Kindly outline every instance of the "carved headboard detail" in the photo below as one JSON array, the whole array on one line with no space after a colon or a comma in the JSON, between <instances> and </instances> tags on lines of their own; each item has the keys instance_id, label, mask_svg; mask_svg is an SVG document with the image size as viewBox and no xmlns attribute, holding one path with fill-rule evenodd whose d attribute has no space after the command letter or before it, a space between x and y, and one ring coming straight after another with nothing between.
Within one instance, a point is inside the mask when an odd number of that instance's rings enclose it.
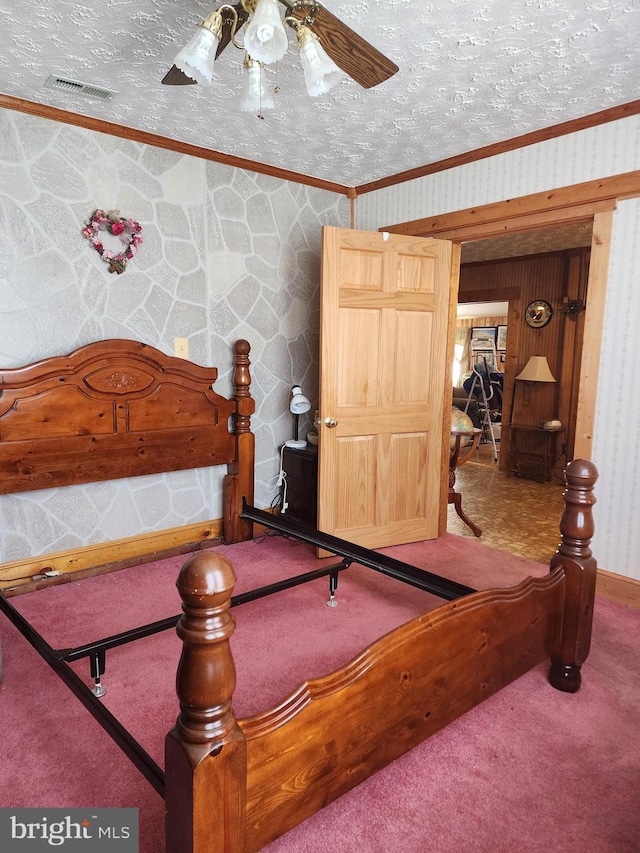
<instances>
[{"instance_id":1,"label":"carved headboard detail","mask_svg":"<svg viewBox=\"0 0 640 853\"><path fill-rule=\"evenodd\" d=\"M183 359L171 357L146 344L125 340L107 340L87 345L66 356L53 357L19 368L0 370L0 494L17 492L237 462L237 444L232 422L254 412L248 388L248 344L243 341L236 343L236 378L246 371L246 387L236 387L236 397L229 400L213 391L218 369L201 367Z\"/></svg>"}]
</instances>

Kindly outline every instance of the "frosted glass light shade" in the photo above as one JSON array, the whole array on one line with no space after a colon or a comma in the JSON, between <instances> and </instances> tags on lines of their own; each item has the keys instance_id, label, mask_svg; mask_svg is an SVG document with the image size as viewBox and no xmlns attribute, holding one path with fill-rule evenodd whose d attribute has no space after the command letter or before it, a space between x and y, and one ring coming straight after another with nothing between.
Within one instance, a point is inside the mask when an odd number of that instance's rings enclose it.
<instances>
[{"instance_id":1,"label":"frosted glass light shade","mask_svg":"<svg viewBox=\"0 0 640 853\"><path fill-rule=\"evenodd\" d=\"M531 356L521 373L516 376L515 379L530 382L554 382L556 381L552 374L546 357L542 356Z\"/></svg>"},{"instance_id":2,"label":"frosted glass light shade","mask_svg":"<svg viewBox=\"0 0 640 853\"><path fill-rule=\"evenodd\" d=\"M251 58L246 58L244 64L244 93L239 105L240 110L247 112L254 112L259 114L263 110L274 109L274 102L271 94L267 89L265 85L264 72L262 65L257 61Z\"/></svg>"},{"instance_id":3,"label":"frosted glass light shade","mask_svg":"<svg viewBox=\"0 0 640 853\"><path fill-rule=\"evenodd\" d=\"M200 84L211 84L214 76L214 63L219 42L219 35L207 27L201 26L193 37L183 49L179 52L174 60L174 65L190 78L195 80Z\"/></svg>"},{"instance_id":4,"label":"frosted glass light shade","mask_svg":"<svg viewBox=\"0 0 640 853\"><path fill-rule=\"evenodd\" d=\"M288 38L280 14L278 0L258 0L254 14L246 29L244 47L253 59L269 65L283 58L288 46Z\"/></svg>"},{"instance_id":5,"label":"frosted glass light shade","mask_svg":"<svg viewBox=\"0 0 640 853\"><path fill-rule=\"evenodd\" d=\"M316 36L306 27L300 27L299 30L305 30L303 34L299 34L299 53L308 94L314 97L326 93L338 83L342 75L340 70L327 54Z\"/></svg>"}]
</instances>

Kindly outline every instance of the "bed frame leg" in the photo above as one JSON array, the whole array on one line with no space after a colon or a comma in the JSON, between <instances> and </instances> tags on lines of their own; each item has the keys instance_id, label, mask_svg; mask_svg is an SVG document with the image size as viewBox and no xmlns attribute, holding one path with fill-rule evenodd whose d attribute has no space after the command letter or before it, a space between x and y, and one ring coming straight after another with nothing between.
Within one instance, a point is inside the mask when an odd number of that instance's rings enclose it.
<instances>
[{"instance_id":1,"label":"bed frame leg","mask_svg":"<svg viewBox=\"0 0 640 853\"><path fill-rule=\"evenodd\" d=\"M326 602L327 606L332 607L337 607L339 602L335 598L335 594L337 589L339 576L337 571L331 572L329 576L330 596L329 600Z\"/></svg>"},{"instance_id":2,"label":"bed frame leg","mask_svg":"<svg viewBox=\"0 0 640 853\"><path fill-rule=\"evenodd\" d=\"M592 507L596 500L592 493L598 475L596 467L590 461L574 460L566 468L567 488L564 495L565 507L560 526L562 541L551 563L551 571L558 566L563 566L566 577L566 589L563 613L562 631L558 652L552 656L549 678L550 683L558 690L574 693L581 687L581 666L587 658L590 647L597 572L597 564L589 547L594 529L592 513Z\"/></svg>"},{"instance_id":3,"label":"bed frame leg","mask_svg":"<svg viewBox=\"0 0 640 853\"><path fill-rule=\"evenodd\" d=\"M90 670L91 676L94 680L94 685L91 689L93 694L99 698L105 695L107 691L101 682L101 676L104 674L106 666L106 652L103 648L92 653L90 657Z\"/></svg>"},{"instance_id":4,"label":"bed frame leg","mask_svg":"<svg viewBox=\"0 0 640 853\"><path fill-rule=\"evenodd\" d=\"M176 725L165 740L166 853L240 853L245 851L246 745L244 735L237 724L231 705L235 681L235 667L229 644L235 625L230 609L231 596L236 578L231 564L221 555L203 552L192 556L182 568L177 583L183 602L183 612L176 630L184 645L177 673L176 687L181 709Z\"/></svg>"}]
</instances>

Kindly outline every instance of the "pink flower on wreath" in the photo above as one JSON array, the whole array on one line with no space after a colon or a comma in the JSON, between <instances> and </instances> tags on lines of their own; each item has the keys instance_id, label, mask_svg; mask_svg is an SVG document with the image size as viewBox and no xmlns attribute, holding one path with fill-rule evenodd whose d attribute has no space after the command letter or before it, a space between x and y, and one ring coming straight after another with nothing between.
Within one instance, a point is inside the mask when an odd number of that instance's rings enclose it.
<instances>
[{"instance_id":1,"label":"pink flower on wreath","mask_svg":"<svg viewBox=\"0 0 640 853\"><path fill-rule=\"evenodd\" d=\"M123 222L119 221L112 224L110 229L112 234L116 236L122 234L125 229Z\"/></svg>"}]
</instances>

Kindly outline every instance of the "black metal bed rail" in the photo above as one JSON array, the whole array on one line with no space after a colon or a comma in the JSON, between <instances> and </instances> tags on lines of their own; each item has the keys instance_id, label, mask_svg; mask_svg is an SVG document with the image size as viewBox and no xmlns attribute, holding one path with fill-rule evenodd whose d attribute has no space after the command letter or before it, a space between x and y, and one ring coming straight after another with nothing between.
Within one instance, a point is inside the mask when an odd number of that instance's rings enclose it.
<instances>
[{"instance_id":1,"label":"black metal bed rail","mask_svg":"<svg viewBox=\"0 0 640 853\"><path fill-rule=\"evenodd\" d=\"M47 663L52 668L147 779L160 795L164 797L165 775L157 764L100 700L103 691L97 694L83 682L68 664L86 657L91 657L92 674L98 686L105 667L105 653L109 649L165 631L176 626L182 614L176 615L72 648L54 649L20 612L0 592L0 609ZM233 596L230 605L237 606L330 575L332 590L335 586L338 573L348 568L352 561L344 558L340 563L298 575Z\"/></svg>"},{"instance_id":2,"label":"black metal bed rail","mask_svg":"<svg viewBox=\"0 0 640 853\"><path fill-rule=\"evenodd\" d=\"M157 621L75 647L54 650L61 660L69 662L78 660L136 640L142 639L175 627L180 619L181 613ZM348 568L352 561L343 559L340 563L295 576L236 595L231 598L231 606L235 607L267 596L317 579L335 574Z\"/></svg>"},{"instance_id":3,"label":"black metal bed rail","mask_svg":"<svg viewBox=\"0 0 640 853\"><path fill-rule=\"evenodd\" d=\"M265 512L247 504L243 497L243 509L241 517L259 523L264 526L292 536L316 546L336 555L341 556L449 601L478 591L472 588L366 548L349 542L311 527L303 523L281 515Z\"/></svg>"},{"instance_id":4,"label":"black metal bed rail","mask_svg":"<svg viewBox=\"0 0 640 853\"><path fill-rule=\"evenodd\" d=\"M40 655L59 676L133 763L144 775L160 796L164 797L165 783L165 774L152 758L93 693L61 657L59 652L49 645L46 641L25 618L4 596L0 594L0 608L10 620Z\"/></svg>"},{"instance_id":5,"label":"black metal bed rail","mask_svg":"<svg viewBox=\"0 0 640 853\"><path fill-rule=\"evenodd\" d=\"M0 592L0 608L46 662L59 676L146 778L160 795L164 797L165 779L163 771L144 749L104 705L99 698L70 667L68 663L87 657L91 657L92 673L98 687L104 668L106 650L174 628L180 619L180 614L150 623L73 648L54 650L19 611ZM248 505L244 499L242 517L321 548L342 558L341 562L298 575L239 594L231 598L231 606L237 606L329 575L332 598L336 587L338 574L355 562L447 600L453 600L472 593L474 589L323 532L291 519L265 512Z\"/></svg>"}]
</instances>

